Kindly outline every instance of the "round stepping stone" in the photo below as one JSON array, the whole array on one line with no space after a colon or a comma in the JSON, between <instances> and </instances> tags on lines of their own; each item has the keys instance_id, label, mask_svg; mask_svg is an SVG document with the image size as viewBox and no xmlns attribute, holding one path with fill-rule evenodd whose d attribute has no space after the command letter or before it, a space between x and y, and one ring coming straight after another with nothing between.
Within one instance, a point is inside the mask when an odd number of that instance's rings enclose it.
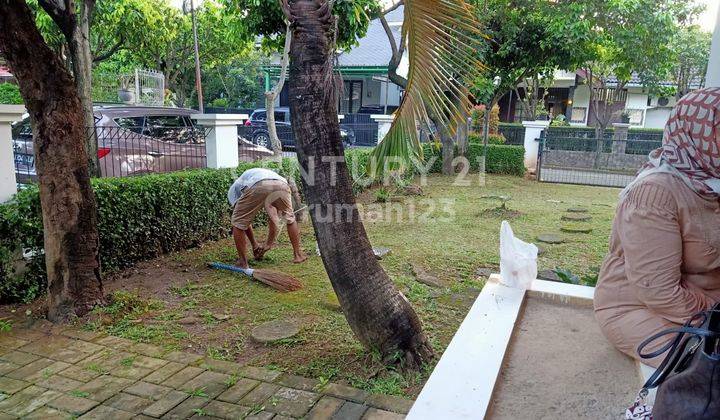
<instances>
[{"instance_id":1,"label":"round stepping stone","mask_svg":"<svg viewBox=\"0 0 720 420\"><path fill-rule=\"evenodd\" d=\"M559 244L564 242L564 240L559 234L551 233L543 233L539 235L538 235L537 239L538 241L550 244Z\"/></svg>"},{"instance_id":2,"label":"round stepping stone","mask_svg":"<svg viewBox=\"0 0 720 420\"><path fill-rule=\"evenodd\" d=\"M295 323L283 320L274 320L259 325L251 330L251 337L255 340L261 343L271 343L275 341L292 337L299 333L299 328Z\"/></svg>"},{"instance_id":3,"label":"round stepping stone","mask_svg":"<svg viewBox=\"0 0 720 420\"><path fill-rule=\"evenodd\" d=\"M590 227L578 226L572 226L566 225L568 226L562 226L560 229L561 231L569 233L582 233L587 234L592 232L594 230Z\"/></svg>"},{"instance_id":4,"label":"round stepping stone","mask_svg":"<svg viewBox=\"0 0 720 420\"><path fill-rule=\"evenodd\" d=\"M536 245L538 249L538 256L545 254L546 250L546 248L542 246L538 245Z\"/></svg>"},{"instance_id":5,"label":"round stepping stone","mask_svg":"<svg viewBox=\"0 0 720 420\"><path fill-rule=\"evenodd\" d=\"M582 207L572 207L567 209L567 212L572 213L586 213L590 210L589 209Z\"/></svg>"},{"instance_id":6,"label":"round stepping stone","mask_svg":"<svg viewBox=\"0 0 720 420\"><path fill-rule=\"evenodd\" d=\"M591 220L591 216L586 214L578 213L569 213L569 214L562 215L561 220L566 221L573 221L578 222L583 221L587 221Z\"/></svg>"}]
</instances>

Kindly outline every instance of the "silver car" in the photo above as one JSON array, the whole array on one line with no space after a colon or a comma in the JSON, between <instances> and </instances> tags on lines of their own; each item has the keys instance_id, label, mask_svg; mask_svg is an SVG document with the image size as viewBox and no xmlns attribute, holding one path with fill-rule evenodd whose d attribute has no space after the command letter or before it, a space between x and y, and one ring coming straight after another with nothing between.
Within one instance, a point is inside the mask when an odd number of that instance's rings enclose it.
<instances>
[{"instance_id":1,"label":"silver car","mask_svg":"<svg viewBox=\"0 0 720 420\"><path fill-rule=\"evenodd\" d=\"M88 129L88 136L96 135L98 143L98 155L101 177L121 177L152 173L161 173L193 168L204 168L207 164L207 159L205 145L206 131L204 127L196 126L190 116L197 112L191 109L129 106L95 107L95 127ZM24 183L36 181L35 159L29 118L13 125L13 143L15 154L16 175L19 182ZM268 149L238 137L239 149L239 160L244 161L253 161L271 156L272 152Z\"/></svg>"}]
</instances>

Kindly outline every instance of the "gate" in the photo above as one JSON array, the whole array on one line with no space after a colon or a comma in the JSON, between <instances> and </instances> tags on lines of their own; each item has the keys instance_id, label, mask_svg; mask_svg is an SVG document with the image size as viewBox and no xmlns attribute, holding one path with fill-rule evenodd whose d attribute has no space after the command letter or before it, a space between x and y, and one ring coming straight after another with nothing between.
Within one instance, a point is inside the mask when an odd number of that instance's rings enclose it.
<instances>
[{"instance_id":1,"label":"gate","mask_svg":"<svg viewBox=\"0 0 720 420\"><path fill-rule=\"evenodd\" d=\"M539 139L538 165L537 176L538 180L543 182L615 187L625 187L633 180L640 167L648 160L647 156L653 150L661 146L662 141L658 139L638 139L588 138L561 136L545 130Z\"/></svg>"}]
</instances>

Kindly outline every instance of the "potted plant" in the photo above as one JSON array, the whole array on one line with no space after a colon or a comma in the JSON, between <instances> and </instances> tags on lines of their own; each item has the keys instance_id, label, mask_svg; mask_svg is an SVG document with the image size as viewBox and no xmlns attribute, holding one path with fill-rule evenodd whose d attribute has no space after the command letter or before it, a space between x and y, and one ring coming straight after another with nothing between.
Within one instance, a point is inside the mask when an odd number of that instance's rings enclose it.
<instances>
[{"instance_id":1,"label":"potted plant","mask_svg":"<svg viewBox=\"0 0 720 420\"><path fill-rule=\"evenodd\" d=\"M130 81L128 77L124 76L120 78L120 87L118 91L118 97L120 101L126 104L135 104L135 94L134 89L131 89Z\"/></svg>"},{"instance_id":2,"label":"potted plant","mask_svg":"<svg viewBox=\"0 0 720 420\"><path fill-rule=\"evenodd\" d=\"M630 113L627 111L623 111L621 114L621 122L627 124L631 123L630 122Z\"/></svg>"}]
</instances>

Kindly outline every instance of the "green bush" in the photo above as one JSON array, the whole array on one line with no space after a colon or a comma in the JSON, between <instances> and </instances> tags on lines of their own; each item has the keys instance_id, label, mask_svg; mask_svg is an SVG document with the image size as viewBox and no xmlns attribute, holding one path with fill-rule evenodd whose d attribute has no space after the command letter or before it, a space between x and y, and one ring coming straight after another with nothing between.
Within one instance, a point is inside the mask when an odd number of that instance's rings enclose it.
<instances>
[{"instance_id":1,"label":"green bush","mask_svg":"<svg viewBox=\"0 0 720 420\"><path fill-rule=\"evenodd\" d=\"M489 144L487 148L488 152L485 171L488 173L513 175L518 176L524 176L525 172L524 159L524 149L522 146L500 145L495 145ZM442 171L442 154L441 147L434 144L424 144L424 155L427 162L435 158L429 172L438 173ZM480 170L480 157L482 157L484 148L482 144L470 143L465 157L469 160L471 172Z\"/></svg>"},{"instance_id":2,"label":"green bush","mask_svg":"<svg viewBox=\"0 0 720 420\"><path fill-rule=\"evenodd\" d=\"M92 180L98 207L98 227L100 235L100 258L103 271L107 273L128 267L139 261L150 259L164 253L196 246L204 242L228 236L230 207L227 201L227 190L237 176L245 170L263 165L260 163L243 163L235 170L219 170L205 169L123 178L101 178ZM0 302L29 301L43 293L46 285L45 267L43 253L43 232L38 190L36 186L30 186L17 194L11 202L0 205ZM267 164L287 176L292 176L299 180L300 173L296 169L297 165L286 158L279 168L277 163ZM261 224L265 221L261 215L254 223ZM24 250L28 258L21 258Z\"/></svg>"},{"instance_id":3,"label":"green bush","mask_svg":"<svg viewBox=\"0 0 720 420\"><path fill-rule=\"evenodd\" d=\"M506 139L503 134L488 134L488 144L503 145L506 143ZM468 137L469 143L483 144L483 138L482 134L471 133Z\"/></svg>"},{"instance_id":4,"label":"green bush","mask_svg":"<svg viewBox=\"0 0 720 420\"><path fill-rule=\"evenodd\" d=\"M10 83L0 83L0 104L22 104L23 102L18 86L14 84Z\"/></svg>"}]
</instances>

